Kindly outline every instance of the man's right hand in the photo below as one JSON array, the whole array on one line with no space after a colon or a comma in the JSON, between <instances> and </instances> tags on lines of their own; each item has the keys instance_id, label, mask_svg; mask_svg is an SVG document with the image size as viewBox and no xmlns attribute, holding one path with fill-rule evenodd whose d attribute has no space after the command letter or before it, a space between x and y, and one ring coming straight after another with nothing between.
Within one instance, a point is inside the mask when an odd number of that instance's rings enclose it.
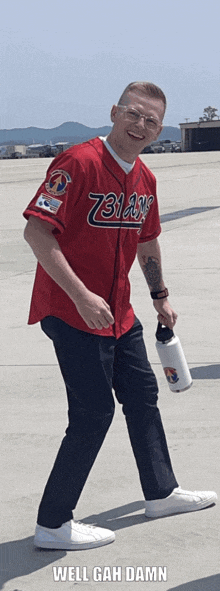
<instances>
[{"instance_id":1,"label":"man's right hand","mask_svg":"<svg viewBox=\"0 0 220 591\"><path fill-rule=\"evenodd\" d=\"M78 312L85 322L90 329L96 329L100 330L103 328L108 328L112 324L114 324L114 318L112 315L110 307L103 298L95 294L88 290L86 290L86 293L80 296L80 298L74 301L76 308Z\"/></svg>"}]
</instances>

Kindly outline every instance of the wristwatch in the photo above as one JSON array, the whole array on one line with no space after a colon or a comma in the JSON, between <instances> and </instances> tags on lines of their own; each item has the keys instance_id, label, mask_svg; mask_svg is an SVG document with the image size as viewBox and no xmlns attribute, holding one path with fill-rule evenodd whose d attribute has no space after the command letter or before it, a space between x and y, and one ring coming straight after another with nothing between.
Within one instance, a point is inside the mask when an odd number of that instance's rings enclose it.
<instances>
[{"instance_id":1,"label":"wristwatch","mask_svg":"<svg viewBox=\"0 0 220 591\"><path fill-rule=\"evenodd\" d=\"M163 299L169 296L169 293L167 288L164 289L164 290L152 292L150 294L152 299L154 300Z\"/></svg>"}]
</instances>

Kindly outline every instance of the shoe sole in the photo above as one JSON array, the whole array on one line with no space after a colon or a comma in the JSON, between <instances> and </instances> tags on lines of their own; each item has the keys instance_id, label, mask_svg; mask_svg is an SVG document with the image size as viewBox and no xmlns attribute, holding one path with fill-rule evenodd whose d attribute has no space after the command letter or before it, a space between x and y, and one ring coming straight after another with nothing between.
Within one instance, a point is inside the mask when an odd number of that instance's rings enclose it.
<instances>
[{"instance_id":1,"label":"shoe sole","mask_svg":"<svg viewBox=\"0 0 220 591\"><path fill-rule=\"evenodd\" d=\"M194 512L208 507L212 505L216 504L216 497L214 497L209 500L204 501L200 501L202 502L195 504L197 505L193 507L189 505L188 507L183 509L184 510L174 510L172 511L166 510L154 512L153 511L148 513L146 509L145 512L145 516L148 517L163 517L163 516L179 514L187 512Z\"/></svg>"},{"instance_id":2,"label":"shoe sole","mask_svg":"<svg viewBox=\"0 0 220 591\"><path fill-rule=\"evenodd\" d=\"M101 539L103 540L97 540L93 542L81 543L65 543L65 544L61 542L46 542L34 540L34 545L39 548L45 549L64 550L82 550L95 548L106 545L111 543L115 540L115 536L110 537L112 538Z\"/></svg>"}]
</instances>

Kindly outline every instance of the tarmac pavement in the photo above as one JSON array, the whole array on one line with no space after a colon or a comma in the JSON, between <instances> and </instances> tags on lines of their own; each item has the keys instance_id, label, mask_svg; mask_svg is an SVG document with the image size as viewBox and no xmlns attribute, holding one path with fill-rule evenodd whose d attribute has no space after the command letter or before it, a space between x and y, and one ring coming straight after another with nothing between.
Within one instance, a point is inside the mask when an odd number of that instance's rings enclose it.
<instances>
[{"instance_id":1,"label":"tarmac pavement","mask_svg":"<svg viewBox=\"0 0 220 591\"><path fill-rule=\"evenodd\" d=\"M23 238L24 219L21 214L42 181L51 159L0 160L2 285L1 347L2 457L1 545L2 557L2 590L7 591L71 590L75 584L82 590L89 589L127 591L220 591L219 558L219 505L197 512L156 519L145 519L143 496L122 413L118 404L115 417L78 503L75 518L88 523L95 523L116 531L116 542L98 549L74 552L37 550L32 546L38 504L67 423L66 397L63 383L51 344L37 325L27 327L27 319L36 263L34 256ZM220 278L219 260L220 180L220 152L146 155L141 156L157 177L162 229L160 240L163 258L164 278L170 292L169 302L179 315L176 330L184 350L194 382L192 388L186 392L175 394L169 390L155 347L156 314L143 276L136 260L131 270L132 300L136 314L143 324L148 354L160 386L159 403L174 469L181 487L190 490L214 490L219 494L220 480L216 467L219 459L219 390L220 368L219 343L219 308ZM57 567L62 567L63 581L56 581Z\"/></svg>"}]
</instances>

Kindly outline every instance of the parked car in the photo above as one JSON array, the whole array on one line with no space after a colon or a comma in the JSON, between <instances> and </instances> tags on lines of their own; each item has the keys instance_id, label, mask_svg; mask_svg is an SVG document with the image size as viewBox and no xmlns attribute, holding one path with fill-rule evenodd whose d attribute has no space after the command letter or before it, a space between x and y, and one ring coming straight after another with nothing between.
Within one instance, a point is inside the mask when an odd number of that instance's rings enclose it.
<instances>
[{"instance_id":1,"label":"parked car","mask_svg":"<svg viewBox=\"0 0 220 591\"><path fill-rule=\"evenodd\" d=\"M39 157L55 157L58 153L58 149L54 146L46 145L48 146L43 147L39 153Z\"/></svg>"},{"instance_id":2,"label":"parked car","mask_svg":"<svg viewBox=\"0 0 220 591\"><path fill-rule=\"evenodd\" d=\"M147 153L148 154L154 154L154 151L151 146L146 146L142 151L141 153L143 154Z\"/></svg>"},{"instance_id":3,"label":"parked car","mask_svg":"<svg viewBox=\"0 0 220 591\"><path fill-rule=\"evenodd\" d=\"M181 146L176 144L173 144L172 148L172 152L181 152Z\"/></svg>"},{"instance_id":4,"label":"parked car","mask_svg":"<svg viewBox=\"0 0 220 591\"><path fill-rule=\"evenodd\" d=\"M22 158L22 153L17 151L13 152L12 152L9 157L9 158L18 159Z\"/></svg>"},{"instance_id":5,"label":"parked car","mask_svg":"<svg viewBox=\"0 0 220 591\"><path fill-rule=\"evenodd\" d=\"M165 151L165 150L164 146L161 145L155 146L154 152L155 151L157 153L164 153Z\"/></svg>"}]
</instances>

